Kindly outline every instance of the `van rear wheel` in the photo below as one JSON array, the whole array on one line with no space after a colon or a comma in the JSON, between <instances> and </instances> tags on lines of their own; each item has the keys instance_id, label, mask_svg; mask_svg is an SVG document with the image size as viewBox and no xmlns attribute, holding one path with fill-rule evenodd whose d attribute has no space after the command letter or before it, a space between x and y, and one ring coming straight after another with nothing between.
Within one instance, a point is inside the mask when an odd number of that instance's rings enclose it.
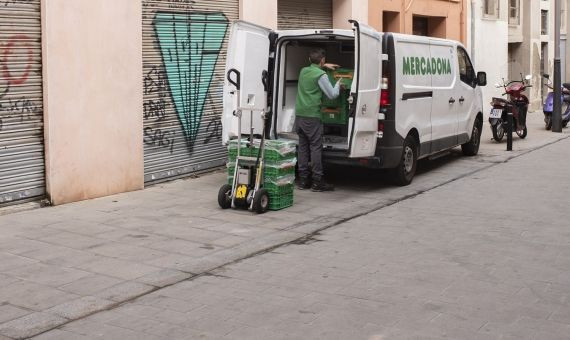
<instances>
[{"instance_id":1,"label":"van rear wheel","mask_svg":"<svg viewBox=\"0 0 570 340\"><path fill-rule=\"evenodd\" d=\"M402 186L406 186L411 183L416 172L417 167L419 150L418 143L412 135L408 135L404 141L403 146L403 150L400 162L397 167L393 171L393 179L396 185Z\"/></svg>"}]
</instances>

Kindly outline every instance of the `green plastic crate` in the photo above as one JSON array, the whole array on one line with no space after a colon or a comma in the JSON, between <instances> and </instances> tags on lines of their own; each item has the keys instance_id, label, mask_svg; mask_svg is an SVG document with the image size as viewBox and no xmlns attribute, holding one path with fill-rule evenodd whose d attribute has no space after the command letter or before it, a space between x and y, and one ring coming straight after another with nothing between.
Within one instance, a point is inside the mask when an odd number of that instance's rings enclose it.
<instances>
[{"instance_id":1,"label":"green plastic crate","mask_svg":"<svg viewBox=\"0 0 570 340\"><path fill-rule=\"evenodd\" d=\"M289 184L281 185L274 184L273 182L265 181L264 186L264 187L268 192L270 196L270 197L275 196L279 196L283 195L292 194L294 191L294 185L293 183Z\"/></svg>"},{"instance_id":2,"label":"green plastic crate","mask_svg":"<svg viewBox=\"0 0 570 340\"><path fill-rule=\"evenodd\" d=\"M293 194L287 194L289 195L277 196L270 197L269 206L269 210L274 210L272 211L284 209L292 206L294 201Z\"/></svg>"},{"instance_id":3,"label":"green plastic crate","mask_svg":"<svg viewBox=\"0 0 570 340\"><path fill-rule=\"evenodd\" d=\"M269 164L266 165L264 171L264 175L266 179L272 179L288 175L294 174L295 172L295 167L294 165L285 167L274 167Z\"/></svg>"},{"instance_id":4,"label":"green plastic crate","mask_svg":"<svg viewBox=\"0 0 570 340\"><path fill-rule=\"evenodd\" d=\"M341 91L340 95L335 99L331 100L324 96L323 95L321 110L323 124L335 124L346 125L348 121L348 115L349 105L348 103L349 91ZM338 77L341 77L341 82L345 87L346 89L350 89L352 84L353 70L351 69L343 69L341 68L334 71L328 71L327 74L331 83L332 84L336 84Z\"/></svg>"},{"instance_id":5,"label":"green plastic crate","mask_svg":"<svg viewBox=\"0 0 570 340\"><path fill-rule=\"evenodd\" d=\"M296 157L296 153L294 152L288 153L284 155L280 154L277 150L266 149L264 157L266 164L273 164L292 159Z\"/></svg>"}]
</instances>

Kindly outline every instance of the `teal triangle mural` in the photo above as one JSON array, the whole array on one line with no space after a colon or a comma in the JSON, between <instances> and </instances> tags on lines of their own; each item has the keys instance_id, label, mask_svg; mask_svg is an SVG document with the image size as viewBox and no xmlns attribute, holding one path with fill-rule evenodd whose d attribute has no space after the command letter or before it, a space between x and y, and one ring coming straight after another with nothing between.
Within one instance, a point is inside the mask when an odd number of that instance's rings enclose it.
<instances>
[{"instance_id":1,"label":"teal triangle mural","mask_svg":"<svg viewBox=\"0 0 570 340\"><path fill-rule=\"evenodd\" d=\"M222 12L205 13L179 13L157 12L154 23L166 72L171 94L188 146L192 148L198 136L206 99L211 85L216 65L229 24L228 20Z\"/></svg>"}]
</instances>

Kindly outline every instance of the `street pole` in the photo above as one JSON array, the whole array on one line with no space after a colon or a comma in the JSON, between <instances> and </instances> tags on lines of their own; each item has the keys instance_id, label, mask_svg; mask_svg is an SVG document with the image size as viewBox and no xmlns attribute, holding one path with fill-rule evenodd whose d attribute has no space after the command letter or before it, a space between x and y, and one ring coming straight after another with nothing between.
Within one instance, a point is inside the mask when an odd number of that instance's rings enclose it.
<instances>
[{"instance_id":1,"label":"street pole","mask_svg":"<svg viewBox=\"0 0 570 340\"><path fill-rule=\"evenodd\" d=\"M513 114L512 110L515 108L510 108L507 114L507 151L512 151L512 142L513 142L512 138L514 121L513 120Z\"/></svg>"},{"instance_id":2,"label":"street pole","mask_svg":"<svg viewBox=\"0 0 570 340\"><path fill-rule=\"evenodd\" d=\"M555 46L554 69L554 106L552 116L552 132L562 132L561 101L561 71L560 48L561 15L561 0L555 0L555 22L554 26L555 34Z\"/></svg>"}]
</instances>

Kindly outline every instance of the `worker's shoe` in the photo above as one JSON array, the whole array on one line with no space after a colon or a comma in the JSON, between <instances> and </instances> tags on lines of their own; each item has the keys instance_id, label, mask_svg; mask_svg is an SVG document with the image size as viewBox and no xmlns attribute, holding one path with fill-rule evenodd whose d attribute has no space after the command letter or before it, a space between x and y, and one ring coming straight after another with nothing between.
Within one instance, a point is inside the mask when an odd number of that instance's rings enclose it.
<instances>
[{"instance_id":1,"label":"worker's shoe","mask_svg":"<svg viewBox=\"0 0 570 340\"><path fill-rule=\"evenodd\" d=\"M301 178L299 181L298 185L298 189L303 190L310 189L311 187L311 183L309 179Z\"/></svg>"},{"instance_id":2,"label":"worker's shoe","mask_svg":"<svg viewBox=\"0 0 570 340\"><path fill-rule=\"evenodd\" d=\"M334 191L334 185L327 183L326 182L321 180L322 181L315 182L312 184L311 189L313 192L317 192Z\"/></svg>"}]
</instances>

